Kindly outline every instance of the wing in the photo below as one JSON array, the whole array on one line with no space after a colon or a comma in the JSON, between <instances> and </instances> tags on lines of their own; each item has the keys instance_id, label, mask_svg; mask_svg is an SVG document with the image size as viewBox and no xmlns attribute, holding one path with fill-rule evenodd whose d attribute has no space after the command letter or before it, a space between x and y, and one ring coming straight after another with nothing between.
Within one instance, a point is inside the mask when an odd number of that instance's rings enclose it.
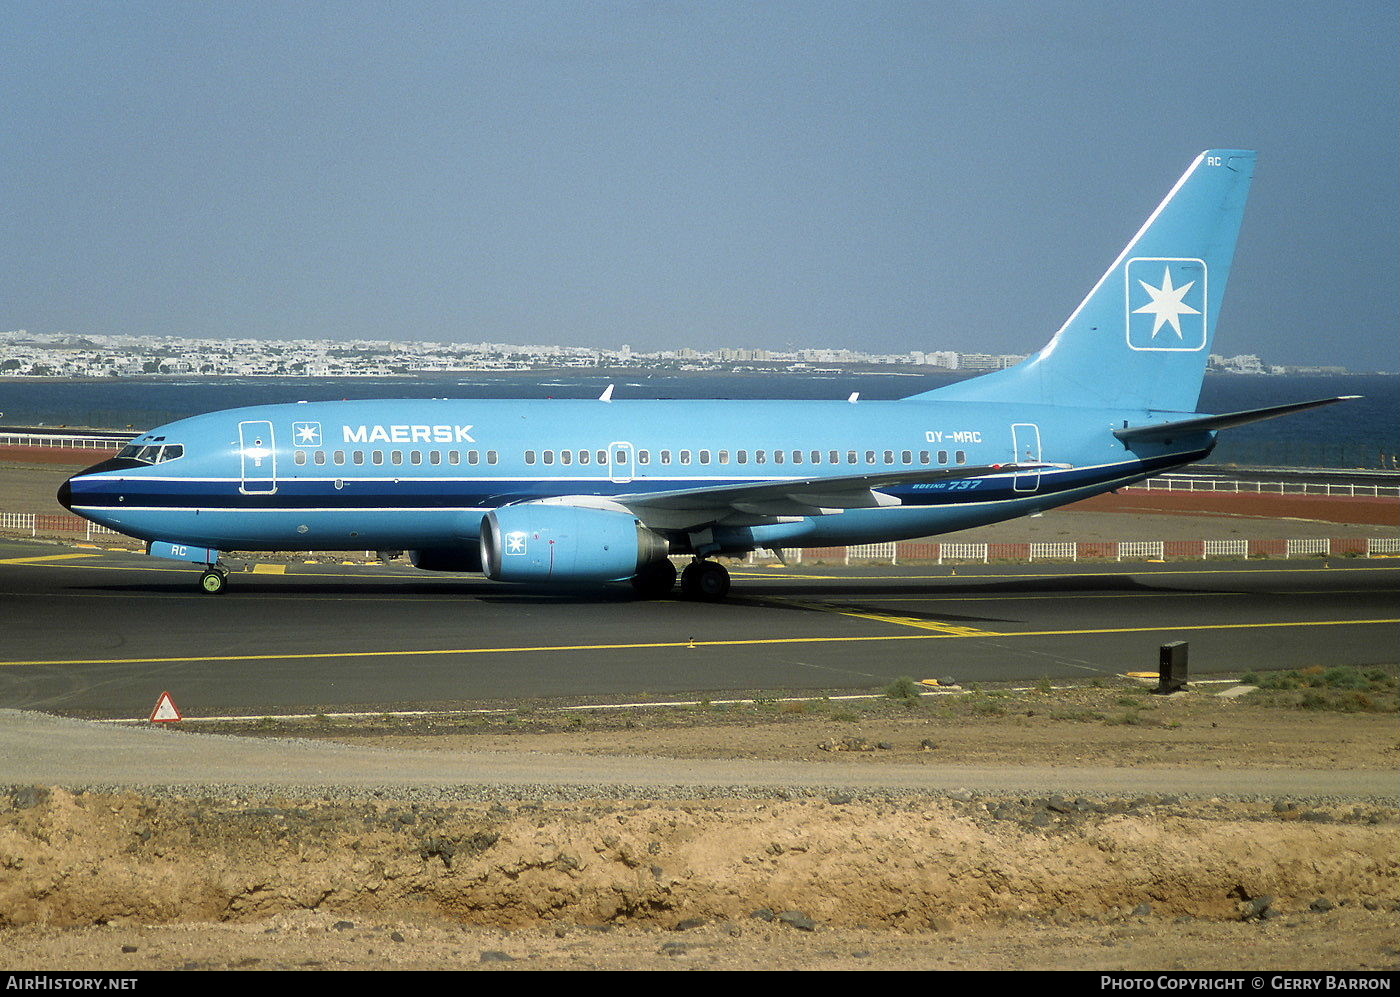
<instances>
[{"instance_id":1,"label":"wing","mask_svg":"<svg viewBox=\"0 0 1400 997\"><path fill-rule=\"evenodd\" d=\"M657 530L689 530L715 525L760 525L812 516L829 515L852 509L901 506L901 500L880 490L900 485L993 476L1060 466L1042 463L1009 463L897 471L887 470L857 475L812 477L622 494L604 500L629 510L646 525Z\"/></svg>"}]
</instances>

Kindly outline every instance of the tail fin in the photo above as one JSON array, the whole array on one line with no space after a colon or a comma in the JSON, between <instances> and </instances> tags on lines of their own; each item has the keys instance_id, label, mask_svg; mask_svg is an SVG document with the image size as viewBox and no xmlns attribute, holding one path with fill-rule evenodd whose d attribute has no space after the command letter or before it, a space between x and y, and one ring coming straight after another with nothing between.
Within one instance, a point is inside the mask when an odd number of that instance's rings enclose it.
<instances>
[{"instance_id":1,"label":"tail fin","mask_svg":"<svg viewBox=\"0 0 1400 997\"><path fill-rule=\"evenodd\" d=\"M914 399L1041 402L1050 404L1192 412L1197 404L1253 172L1254 151L1209 150L1200 154L1071 316L1043 349L1014 367L916 395Z\"/></svg>"}]
</instances>

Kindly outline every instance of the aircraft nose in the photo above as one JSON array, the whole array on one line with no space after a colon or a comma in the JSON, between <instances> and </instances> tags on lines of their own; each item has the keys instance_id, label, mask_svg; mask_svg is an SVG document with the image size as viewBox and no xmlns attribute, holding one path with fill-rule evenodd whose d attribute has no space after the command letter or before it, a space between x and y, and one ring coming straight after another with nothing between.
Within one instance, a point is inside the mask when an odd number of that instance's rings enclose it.
<instances>
[{"instance_id":1,"label":"aircraft nose","mask_svg":"<svg viewBox=\"0 0 1400 997\"><path fill-rule=\"evenodd\" d=\"M71 477L61 485L57 492L57 500L65 509L72 510L71 500L72 496Z\"/></svg>"}]
</instances>

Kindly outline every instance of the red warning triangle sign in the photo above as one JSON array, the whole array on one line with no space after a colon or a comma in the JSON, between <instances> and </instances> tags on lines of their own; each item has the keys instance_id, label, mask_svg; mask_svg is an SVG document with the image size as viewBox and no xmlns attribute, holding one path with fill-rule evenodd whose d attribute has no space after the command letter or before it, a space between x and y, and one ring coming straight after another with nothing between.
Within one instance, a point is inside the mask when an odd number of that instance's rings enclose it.
<instances>
[{"instance_id":1,"label":"red warning triangle sign","mask_svg":"<svg viewBox=\"0 0 1400 997\"><path fill-rule=\"evenodd\" d=\"M175 704L169 692L165 691L160 695L150 716L150 722L170 722L182 720L182 716Z\"/></svg>"}]
</instances>

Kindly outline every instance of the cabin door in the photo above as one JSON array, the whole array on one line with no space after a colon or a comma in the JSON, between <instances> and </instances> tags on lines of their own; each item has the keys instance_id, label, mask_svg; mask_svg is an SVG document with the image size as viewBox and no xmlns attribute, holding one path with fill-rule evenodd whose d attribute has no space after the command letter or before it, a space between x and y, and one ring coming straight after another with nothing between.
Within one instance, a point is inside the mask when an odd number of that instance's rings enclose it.
<instances>
[{"instance_id":1,"label":"cabin door","mask_svg":"<svg viewBox=\"0 0 1400 997\"><path fill-rule=\"evenodd\" d=\"M1018 463L1039 463L1041 459L1041 442L1038 424L1021 423L1012 425L1013 441L1013 460ZM1035 492L1040 486L1040 470L1017 472L1014 477L1014 492Z\"/></svg>"},{"instance_id":2,"label":"cabin door","mask_svg":"<svg viewBox=\"0 0 1400 997\"><path fill-rule=\"evenodd\" d=\"M241 480L240 491L245 494L273 494L277 491L276 470L276 451L272 423L267 421L247 421L239 423L241 470Z\"/></svg>"}]
</instances>

